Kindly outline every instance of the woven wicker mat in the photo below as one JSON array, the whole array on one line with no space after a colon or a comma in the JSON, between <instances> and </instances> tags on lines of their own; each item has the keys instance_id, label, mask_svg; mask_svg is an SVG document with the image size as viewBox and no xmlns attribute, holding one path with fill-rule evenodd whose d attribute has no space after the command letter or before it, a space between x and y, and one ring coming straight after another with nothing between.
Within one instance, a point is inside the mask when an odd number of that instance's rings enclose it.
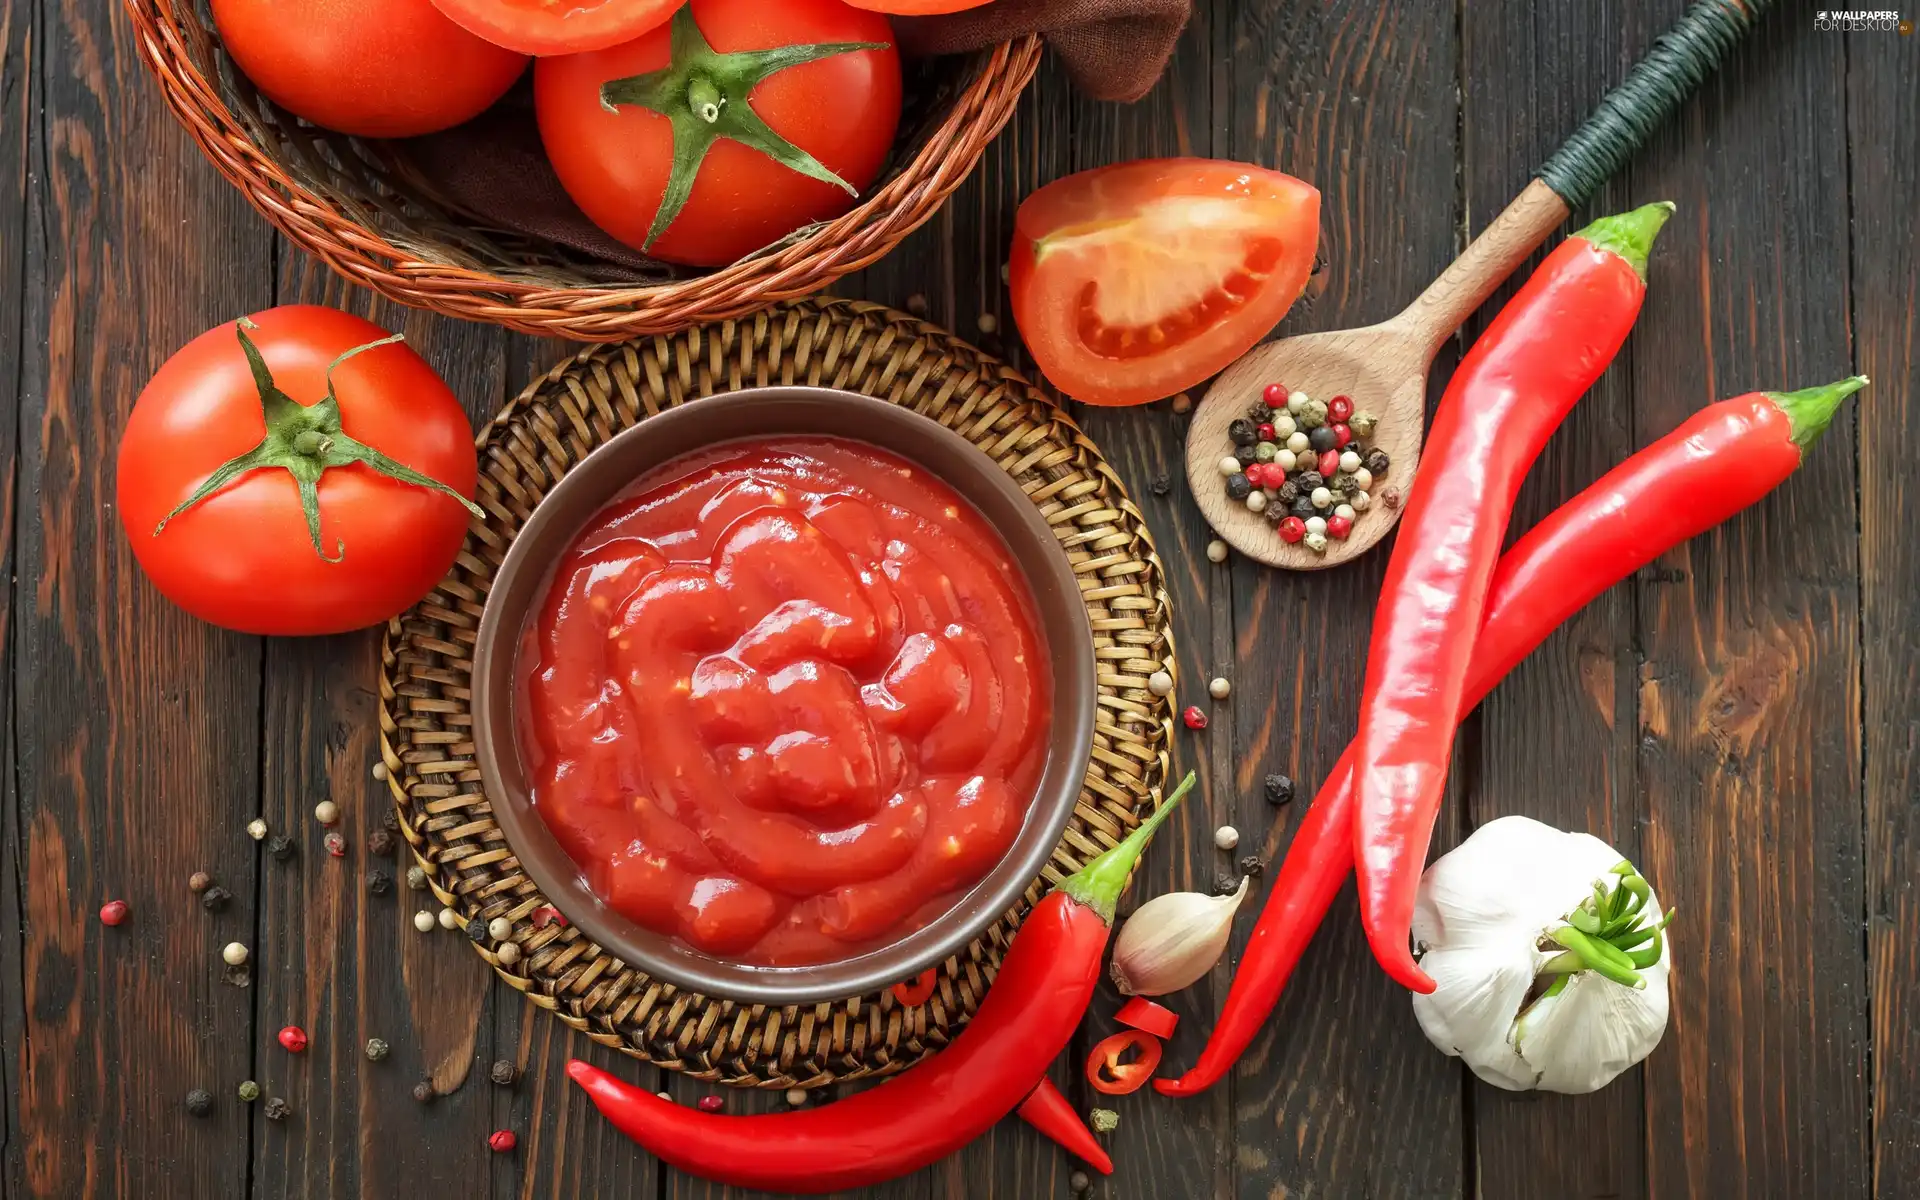
<instances>
[{"instance_id":1,"label":"woven wicker mat","mask_svg":"<svg viewBox=\"0 0 1920 1200\"><path fill-rule=\"evenodd\" d=\"M574 928L530 919L545 900L517 863L491 813L474 756L469 683L471 649L487 591L512 538L550 486L593 448L639 420L690 400L749 386L808 383L859 391L910 407L966 435L1018 480L1050 523L1075 565L1096 638L1100 692L1089 774L1073 818L1043 877L1054 882L1118 840L1160 795L1171 729L1170 706L1145 688L1149 673L1173 667L1164 577L1143 519L1096 448L1042 393L1012 370L932 325L875 305L839 299L786 303L751 318L696 327L677 335L586 349L530 386L482 431L479 500L490 516L472 530L450 576L419 605L390 624L383 646L382 756L405 834L439 898L469 921L508 918L517 954L482 935L475 948L508 984L601 1043L703 1080L773 1088L816 1086L899 1070L945 1045L972 1014L987 989L1018 918L1044 891L1037 880L1019 906L943 967L936 993L926 1004L907 1009L890 992L815 1005L768 1008L695 995L632 970Z\"/></svg>"}]
</instances>

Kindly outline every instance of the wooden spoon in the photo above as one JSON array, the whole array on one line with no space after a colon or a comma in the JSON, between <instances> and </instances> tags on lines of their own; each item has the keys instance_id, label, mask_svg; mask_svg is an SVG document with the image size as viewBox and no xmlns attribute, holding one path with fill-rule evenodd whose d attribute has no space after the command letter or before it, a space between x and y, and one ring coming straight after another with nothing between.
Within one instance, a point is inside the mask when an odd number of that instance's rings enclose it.
<instances>
[{"instance_id":1,"label":"wooden spoon","mask_svg":"<svg viewBox=\"0 0 1920 1200\"><path fill-rule=\"evenodd\" d=\"M1221 374L1194 412L1187 443L1188 482L1205 517L1224 540L1251 558L1270 565L1303 571L1334 566L1368 550L1394 526L1417 465L1424 425L1428 371L1439 346L1610 175L1712 70L1773 0L1699 0L1680 18L1545 165L1529 185L1410 306L1388 321L1368 327L1295 336L1255 347ZM1352 398L1356 410L1379 418L1371 446L1385 451L1391 462L1385 478L1374 480L1369 510L1359 513L1348 539L1331 539L1323 555L1282 540L1265 516L1228 497L1221 465L1234 449L1227 429L1276 381L1324 402L1341 393Z\"/></svg>"}]
</instances>

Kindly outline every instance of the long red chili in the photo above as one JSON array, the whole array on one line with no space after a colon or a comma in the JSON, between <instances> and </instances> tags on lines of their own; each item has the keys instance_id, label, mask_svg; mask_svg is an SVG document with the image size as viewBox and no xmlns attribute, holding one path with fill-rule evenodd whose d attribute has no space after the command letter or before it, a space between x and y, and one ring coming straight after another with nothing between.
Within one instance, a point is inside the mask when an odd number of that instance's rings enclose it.
<instances>
[{"instance_id":1,"label":"long red chili","mask_svg":"<svg viewBox=\"0 0 1920 1200\"><path fill-rule=\"evenodd\" d=\"M1071 1039L1094 992L1118 897L1149 839L1194 784L1190 773L1154 814L1118 846L1093 860L1038 904L1022 924L984 1001L967 1027L940 1054L873 1089L821 1107L748 1117L710 1114L660 1098L576 1059L567 1071L615 1126L650 1152L683 1171L726 1185L812 1194L860 1188L902 1176L936 1161L972 1141L1027 1098Z\"/></svg>"},{"instance_id":2,"label":"long red chili","mask_svg":"<svg viewBox=\"0 0 1920 1200\"><path fill-rule=\"evenodd\" d=\"M1757 502L1787 478L1830 422L1840 403L1868 381L1859 377L1794 393L1754 393L1713 404L1620 465L1523 536L1500 560L1469 669L1464 712L1471 709L1555 628L1608 588L1669 550ZM1353 746L1349 746L1315 797L1285 856L1238 968L1213 1033L1195 1066L1178 1079L1155 1080L1157 1091L1174 1096L1194 1095L1222 1079L1258 1034L1353 865Z\"/></svg>"},{"instance_id":3,"label":"long red chili","mask_svg":"<svg viewBox=\"0 0 1920 1200\"><path fill-rule=\"evenodd\" d=\"M1407 949L1415 895L1444 787L1474 639L1515 497L1529 467L1570 409L1612 361L1636 319L1644 299L1646 255L1674 206L1663 202L1597 221L1556 248L1470 350L1454 374L1436 414L1391 559L1373 626L1356 755L1359 797L1352 829L1363 923L1376 958L1393 978L1417 992L1434 989Z\"/></svg>"},{"instance_id":4,"label":"long red chili","mask_svg":"<svg viewBox=\"0 0 1920 1200\"><path fill-rule=\"evenodd\" d=\"M1019 1116L1032 1127L1103 1175L1111 1175L1113 1169L1110 1157L1080 1116L1053 1083L1045 1077L1018 1109Z\"/></svg>"}]
</instances>

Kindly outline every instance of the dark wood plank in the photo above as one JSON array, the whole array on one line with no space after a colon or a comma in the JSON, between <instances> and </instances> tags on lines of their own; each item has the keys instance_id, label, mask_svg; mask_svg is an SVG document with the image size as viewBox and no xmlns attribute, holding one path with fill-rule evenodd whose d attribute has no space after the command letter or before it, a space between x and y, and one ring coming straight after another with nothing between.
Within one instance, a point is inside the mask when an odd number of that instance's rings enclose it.
<instances>
[{"instance_id":1,"label":"dark wood plank","mask_svg":"<svg viewBox=\"0 0 1920 1200\"><path fill-rule=\"evenodd\" d=\"M256 848L243 831L259 789L259 642L205 627L167 603L141 576L112 512L114 446L135 396L164 358L207 327L268 300L270 240L242 199L201 160L135 59L120 6L49 0L9 9L38 13L25 258L18 482L17 604L11 612L18 814L10 851L20 870L25 1027L14 1068L20 1092L13 1142L26 1195L150 1196L155 1177L192 1196L243 1196L248 1185L247 1112L231 1090L248 1074L252 993L221 984L220 945L248 934ZM211 870L240 899L226 914L205 914L185 886L193 870ZM219 1107L206 1122L186 1117L181 1098L195 1086L214 1091ZM113 896L127 900L133 916L119 928L102 927L95 912Z\"/></svg>"},{"instance_id":2,"label":"dark wood plank","mask_svg":"<svg viewBox=\"0 0 1920 1200\"><path fill-rule=\"evenodd\" d=\"M1514 812L1603 838L1632 858L1640 852L1633 781L1634 649L1631 592L1622 586L1607 593L1546 642L1468 721L1469 761L1479 765L1463 816L1471 826ZM1462 8L1463 182L1469 227L1478 229L1525 186L1532 172L1585 117L1655 35L1644 4L1615 3L1550 6L1515 2ZM1512 1093L1471 1079L1472 1144L1480 1196L1526 1200L1543 1194L1645 1196L1643 1082L1637 1070L1598 1094L1580 1097ZM1631 394L1626 369L1617 366L1581 401L1529 475L1510 528L1516 536L1633 451ZM1630 167L1568 223L1569 232L1592 218L1658 198L1637 193ZM1546 251L1530 260L1465 329L1476 338ZM1678 286L1671 259L1659 250L1653 288Z\"/></svg>"},{"instance_id":3,"label":"dark wood plank","mask_svg":"<svg viewBox=\"0 0 1920 1200\"><path fill-rule=\"evenodd\" d=\"M1857 556L1852 413L1845 414L1792 482L1747 514L1667 557L1635 587L1642 652L1636 773L1644 807L1643 866L1667 903L1678 906L1672 1020L1665 1043L1646 1065L1649 1190L1658 1195L1857 1197L1866 1193L1868 1012L1861 955L1863 906ZM1849 373L1844 37L1818 32L1802 8L1774 11L1677 124L1655 137L1633 173L1637 192L1673 198L1681 209L1663 237L1660 272L1669 283L1652 297L1631 356L1636 431L1643 440L1666 431L1708 401L1752 389L1808 386ZM1662 0L1643 19L1671 20L1683 4Z\"/></svg>"},{"instance_id":4,"label":"dark wood plank","mask_svg":"<svg viewBox=\"0 0 1920 1200\"><path fill-rule=\"evenodd\" d=\"M1846 38L1852 197L1853 324L1857 368L1874 380L1860 415L1859 470L1863 614L1866 918L1872 1028L1871 1193L1880 1200L1895 1200L1920 1179L1920 954L1910 933L1920 918L1920 790L1920 666L1920 553L1912 534L1913 463L1920 460L1920 320L1915 315L1920 279L1914 216L1920 209L1920 89L1914 88L1917 38L1864 33ZM1823 451L1839 457L1845 443Z\"/></svg>"},{"instance_id":5,"label":"dark wood plank","mask_svg":"<svg viewBox=\"0 0 1920 1200\"><path fill-rule=\"evenodd\" d=\"M1282 334L1356 326L1385 318L1412 299L1450 261L1456 251L1456 31L1451 8L1342 2L1323 5L1226 4L1214 44L1222 69L1212 152L1276 167L1314 183L1322 192L1322 252L1328 264L1283 326ZM1263 1033L1231 1077L1237 1195L1453 1197L1465 1191L1459 1074L1420 1034L1405 996L1371 961L1349 887L1338 899ZM1276 572L1240 561L1233 567L1229 661L1237 660L1234 751L1215 803L1242 830L1244 853L1283 854L1309 798L1355 732L1371 613L1388 558L1384 550L1337 569L1311 574ZM1276 815L1262 795L1262 778L1274 770L1297 780L1301 799ZM1251 911L1236 933L1237 956L1251 927ZM1224 999L1226 977L1217 971L1216 993Z\"/></svg>"},{"instance_id":6,"label":"dark wood plank","mask_svg":"<svg viewBox=\"0 0 1920 1200\"><path fill-rule=\"evenodd\" d=\"M0 369L0 584L7 598L0 608L0 843L9 848L21 845L15 789L12 647L12 615L20 602L13 559L24 310L24 249L28 228L30 121L39 92L31 57L36 6L11 4L0 10L0 300ZM24 978L18 971L0 971L0 1113L0 1199L22 1193L18 1130L19 1052L26 1020ZM18 961L24 860L12 852L0 853L0 938L11 961Z\"/></svg>"}]
</instances>

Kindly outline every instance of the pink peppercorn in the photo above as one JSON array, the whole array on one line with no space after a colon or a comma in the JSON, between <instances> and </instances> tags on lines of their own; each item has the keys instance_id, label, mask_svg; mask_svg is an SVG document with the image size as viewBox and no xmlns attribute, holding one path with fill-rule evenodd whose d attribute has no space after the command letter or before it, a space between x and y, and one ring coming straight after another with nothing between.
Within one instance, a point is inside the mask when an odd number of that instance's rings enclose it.
<instances>
[{"instance_id":1,"label":"pink peppercorn","mask_svg":"<svg viewBox=\"0 0 1920 1200\"><path fill-rule=\"evenodd\" d=\"M1352 518L1337 515L1327 518L1327 533L1330 537L1344 541L1350 534L1353 523Z\"/></svg>"},{"instance_id":2,"label":"pink peppercorn","mask_svg":"<svg viewBox=\"0 0 1920 1200\"><path fill-rule=\"evenodd\" d=\"M278 1036L278 1041L286 1050L292 1053L302 1053L308 1048L309 1042L308 1036L304 1030L297 1026L290 1025L280 1030Z\"/></svg>"},{"instance_id":3,"label":"pink peppercorn","mask_svg":"<svg viewBox=\"0 0 1920 1200\"><path fill-rule=\"evenodd\" d=\"M1288 516L1279 523L1278 532L1283 541L1289 544L1300 543L1306 532L1305 522L1297 516Z\"/></svg>"},{"instance_id":4,"label":"pink peppercorn","mask_svg":"<svg viewBox=\"0 0 1920 1200\"><path fill-rule=\"evenodd\" d=\"M724 1107L724 1099L717 1094L702 1096L698 1102L698 1108L702 1111L712 1113L721 1111Z\"/></svg>"},{"instance_id":5,"label":"pink peppercorn","mask_svg":"<svg viewBox=\"0 0 1920 1200\"><path fill-rule=\"evenodd\" d=\"M1328 402L1328 421L1338 424L1347 422L1353 413L1353 403L1350 397L1343 394L1336 396Z\"/></svg>"},{"instance_id":6,"label":"pink peppercorn","mask_svg":"<svg viewBox=\"0 0 1920 1200\"><path fill-rule=\"evenodd\" d=\"M1331 480L1339 469L1339 451L1335 449L1326 451L1319 456L1316 468L1324 479Z\"/></svg>"},{"instance_id":7,"label":"pink peppercorn","mask_svg":"<svg viewBox=\"0 0 1920 1200\"><path fill-rule=\"evenodd\" d=\"M1252 486L1257 487L1278 486L1271 481L1270 474L1272 467L1268 464L1254 463L1247 466L1244 472Z\"/></svg>"},{"instance_id":8,"label":"pink peppercorn","mask_svg":"<svg viewBox=\"0 0 1920 1200\"><path fill-rule=\"evenodd\" d=\"M503 1129L495 1132L490 1135L487 1141L490 1150L496 1153L507 1153L513 1151L517 1145L517 1137L512 1131Z\"/></svg>"},{"instance_id":9,"label":"pink peppercorn","mask_svg":"<svg viewBox=\"0 0 1920 1200\"><path fill-rule=\"evenodd\" d=\"M335 857L345 857L347 850L347 844L343 835L337 831L333 831L326 834L323 840L328 854Z\"/></svg>"},{"instance_id":10,"label":"pink peppercorn","mask_svg":"<svg viewBox=\"0 0 1920 1200\"><path fill-rule=\"evenodd\" d=\"M552 924L556 924L564 928L568 926L567 920L557 909L550 905L544 905L535 909L530 915L530 922L535 929L544 929Z\"/></svg>"},{"instance_id":11,"label":"pink peppercorn","mask_svg":"<svg viewBox=\"0 0 1920 1200\"><path fill-rule=\"evenodd\" d=\"M1289 390L1285 384L1276 382L1266 385L1262 392L1263 400L1268 408L1280 409L1285 407L1289 394Z\"/></svg>"},{"instance_id":12,"label":"pink peppercorn","mask_svg":"<svg viewBox=\"0 0 1920 1200\"><path fill-rule=\"evenodd\" d=\"M1197 706L1189 706L1183 710L1182 718L1187 728L1194 730L1200 730L1207 727L1208 719L1205 713Z\"/></svg>"},{"instance_id":13,"label":"pink peppercorn","mask_svg":"<svg viewBox=\"0 0 1920 1200\"><path fill-rule=\"evenodd\" d=\"M117 926L123 923L129 914L129 906L123 900L113 900L104 904L99 911L99 917L102 923L108 926Z\"/></svg>"},{"instance_id":14,"label":"pink peppercorn","mask_svg":"<svg viewBox=\"0 0 1920 1200\"><path fill-rule=\"evenodd\" d=\"M1352 442L1354 436L1351 427L1344 423L1336 423L1331 426L1336 438L1336 448L1344 448Z\"/></svg>"},{"instance_id":15,"label":"pink peppercorn","mask_svg":"<svg viewBox=\"0 0 1920 1200\"><path fill-rule=\"evenodd\" d=\"M1260 423L1257 427L1257 434L1260 441L1273 442L1276 440L1274 426L1270 423Z\"/></svg>"}]
</instances>

